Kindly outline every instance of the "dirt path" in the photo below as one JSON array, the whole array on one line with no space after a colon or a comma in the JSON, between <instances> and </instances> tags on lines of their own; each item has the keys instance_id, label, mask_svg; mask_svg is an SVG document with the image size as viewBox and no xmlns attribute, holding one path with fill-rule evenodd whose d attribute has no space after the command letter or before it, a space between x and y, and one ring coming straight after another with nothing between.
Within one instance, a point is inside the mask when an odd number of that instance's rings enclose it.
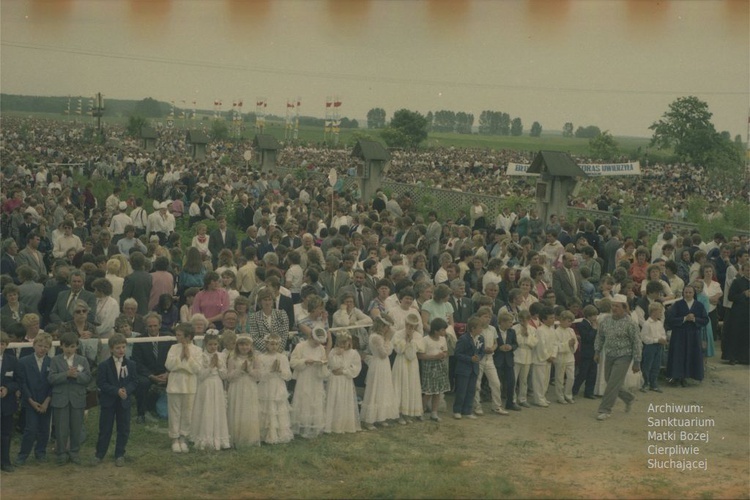
<instances>
[{"instance_id":1,"label":"dirt path","mask_svg":"<svg viewBox=\"0 0 750 500\"><path fill-rule=\"evenodd\" d=\"M455 421L445 412L441 424L427 423L402 426L346 437L346 450L372 454L374 449L387 448L383 440L412 440L428 447L454 450L461 454L456 467L445 472L456 478L497 474L510 484L507 494L491 489L481 495L489 497L550 498L750 498L750 371L747 366L729 366L711 360L704 383L683 388L664 385L664 393L639 393L631 413L625 413L623 402L618 402L609 421L596 421L598 401L579 398L574 406L554 403L548 408L530 408L504 418L490 413L485 402L486 415L474 421ZM214 472L234 460L221 453L205 455L194 453L176 460L169 450L164 428L153 428L133 427L138 436L130 451L133 458L128 467L117 469L111 463L97 468L83 467L27 466L14 473L0 475L3 498L96 498L115 494L124 498L247 497L331 496L322 486L331 477L313 477L310 490L250 489L240 476L216 489ZM330 453L334 461L343 452L336 437L324 437L290 448L263 449L275 460L295 460L304 453ZM649 446L686 447L690 453L680 453L673 460L707 461L707 470L685 470L649 468L649 460L669 460L664 454L649 454ZM649 419L671 417L710 419L702 426L649 427ZM649 405L699 405L689 414L661 411L669 408L655 407L649 412ZM703 432L702 441L680 440L680 431ZM648 431L675 431L674 439L668 434L665 441L657 441ZM384 467L403 467L403 457L395 456ZM431 457L414 449L415 460L429 461ZM92 438L85 446L84 453L91 456ZM466 490L464 497L481 496ZM318 469L301 467L300 473ZM440 495L439 491L424 496L429 497Z\"/></svg>"}]
</instances>

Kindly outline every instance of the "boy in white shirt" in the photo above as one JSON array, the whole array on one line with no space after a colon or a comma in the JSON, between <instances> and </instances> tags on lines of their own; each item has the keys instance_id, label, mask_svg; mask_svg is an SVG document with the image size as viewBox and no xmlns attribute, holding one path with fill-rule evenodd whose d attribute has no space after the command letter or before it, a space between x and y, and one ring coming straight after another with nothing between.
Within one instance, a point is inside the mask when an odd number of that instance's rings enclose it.
<instances>
[{"instance_id":1,"label":"boy in white shirt","mask_svg":"<svg viewBox=\"0 0 750 500\"><path fill-rule=\"evenodd\" d=\"M557 336L554 328L555 316L552 308L545 307L539 314L539 319L541 323L537 328L537 334L538 344L533 348L532 363L532 382L534 401L534 405L547 408L549 405L546 395L549 385L551 367L557 355L558 346L557 343Z\"/></svg>"},{"instance_id":2,"label":"boy in white shirt","mask_svg":"<svg viewBox=\"0 0 750 500\"><path fill-rule=\"evenodd\" d=\"M664 310L664 306L659 302L652 302L649 306L649 318L644 322L640 335L643 345L643 349L641 365L641 369L644 379L644 383L640 390L647 393L648 388L656 392L662 392L658 385L658 380L664 348L667 343L666 333L663 322Z\"/></svg>"},{"instance_id":3,"label":"boy in white shirt","mask_svg":"<svg viewBox=\"0 0 750 500\"><path fill-rule=\"evenodd\" d=\"M572 312L568 311L563 311L559 317L559 324L555 331L557 340L558 353L554 362L555 366L555 389L558 403L563 404L574 403L572 392L575 370L575 361L574 354L578 347L578 340L571 326L575 318Z\"/></svg>"},{"instance_id":4,"label":"boy in white shirt","mask_svg":"<svg viewBox=\"0 0 750 500\"><path fill-rule=\"evenodd\" d=\"M484 327L480 334L484 341L484 355L480 358L479 365L479 372L475 394L474 414L483 415L480 394L482 378L483 374L487 379L491 391L492 405L492 410L497 413L503 415L508 415L508 412L503 409L500 382L494 362L493 355L498 346L498 333L494 326L490 325L492 318L492 312L491 308L487 306L482 306L477 312L477 316L482 319Z\"/></svg>"}]
</instances>

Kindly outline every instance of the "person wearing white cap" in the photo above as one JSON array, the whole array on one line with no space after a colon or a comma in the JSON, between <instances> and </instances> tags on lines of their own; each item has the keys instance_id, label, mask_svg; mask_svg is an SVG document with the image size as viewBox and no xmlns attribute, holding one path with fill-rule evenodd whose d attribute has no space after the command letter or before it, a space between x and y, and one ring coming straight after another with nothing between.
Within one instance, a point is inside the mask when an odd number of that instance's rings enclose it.
<instances>
[{"instance_id":1,"label":"person wearing white cap","mask_svg":"<svg viewBox=\"0 0 750 500\"><path fill-rule=\"evenodd\" d=\"M640 367L642 344L639 335L639 329L628 313L627 297L618 293L611 300L612 307L611 316L605 318L601 321L595 341L595 361L598 362L603 349L606 354L604 372L607 385L599 407L597 419L601 421L609 418L613 407L618 397L625 402L625 411L629 412L635 398L633 394L623 389L626 374L632 363L632 373L639 373Z\"/></svg>"},{"instance_id":2,"label":"person wearing white cap","mask_svg":"<svg viewBox=\"0 0 750 500\"><path fill-rule=\"evenodd\" d=\"M132 218L125 213L127 209L127 202L121 201L118 205L110 222L109 229L112 236L112 243L117 244L120 239L124 237L125 233L125 228L129 225L133 225Z\"/></svg>"},{"instance_id":3,"label":"person wearing white cap","mask_svg":"<svg viewBox=\"0 0 750 500\"><path fill-rule=\"evenodd\" d=\"M158 204L155 201L154 206L158 209L148 216L147 223L147 234L149 237L154 234L158 236L161 244L165 244L170 231L170 222L169 215L167 212L167 203L163 202Z\"/></svg>"}]
</instances>

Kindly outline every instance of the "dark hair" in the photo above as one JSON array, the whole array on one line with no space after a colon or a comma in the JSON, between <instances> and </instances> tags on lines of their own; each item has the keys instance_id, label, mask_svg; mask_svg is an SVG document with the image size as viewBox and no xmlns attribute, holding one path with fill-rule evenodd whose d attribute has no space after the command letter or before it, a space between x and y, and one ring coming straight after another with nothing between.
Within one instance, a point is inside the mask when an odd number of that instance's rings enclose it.
<instances>
[{"instance_id":1,"label":"dark hair","mask_svg":"<svg viewBox=\"0 0 750 500\"><path fill-rule=\"evenodd\" d=\"M154 269L157 271L167 271L169 268L170 263L168 258L164 256L160 256L155 259L154 264Z\"/></svg>"},{"instance_id":2,"label":"dark hair","mask_svg":"<svg viewBox=\"0 0 750 500\"><path fill-rule=\"evenodd\" d=\"M107 296L110 296L113 292L113 288L111 282L105 278L96 278L91 285L94 291L98 291L102 293Z\"/></svg>"},{"instance_id":3,"label":"dark hair","mask_svg":"<svg viewBox=\"0 0 750 500\"><path fill-rule=\"evenodd\" d=\"M544 305L539 313L539 318L542 322L543 321L547 319L551 316L555 315L554 309L549 307L544 307Z\"/></svg>"},{"instance_id":4,"label":"dark hair","mask_svg":"<svg viewBox=\"0 0 750 500\"><path fill-rule=\"evenodd\" d=\"M194 247L189 247L186 254L185 261L183 267L183 271L190 274L200 274L203 270L203 264L202 259L200 253L198 249Z\"/></svg>"},{"instance_id":5,"label":"dark hair","mask_svg":"<svg viewBox=\"0 0 750 500\"><path fill-rule=\"evenodd\" d=\"M165 311L172 307L174 302L172 295L167 293L164 293L159 296L157 307L159 311Z\"/></svg>"},{"instance_id":6,"label":"dark hair","mask_svg":"<svg viewBox=\"0 0 750 500\"><path fill-rule=\"evenodd\" d=\"M116 346L122 344L127 344L127 340L125 336L123 334L119 333L114 333L108 340L108 345L110 349L112 349Z\"/></svg>"},{"instance_id":7,"label":"dark hair","mask_svg":"<svg viewBox=\"0 0 750 500\"><path fill-rule=\"evenodd\" d=\"M436 318L431 321L430 326L430 333L433 333L442 329L444 329L448 327L448 325L446 321L442 318Z\"/></svg>"},{"instance_id":8,"label":"dark hair","mask_svg":"<svg viewBox=\"0 0 750 500\"><path fill-rule=\"evenodd\" d=\"M218 273L212 271L206 273L203 280L203 289L207 289L209 284L214 281L220 281L220 277Z\"/></svg>"},{"instance_id":9,"label":"dark hair","mask_svg":"<svg viewBox=\"0 0 750 500\"><path fill-rule=\"evenodd\" d=\"M131 266L134 271L140 271L144 270L145 266L146 260L145 256L140 251L130 252L129 258Z\"/></svg>"},{"instance_id":10,"label":"dark hair","mask_svg":"<svg viewBox=\"0 0 750 500\"><path fill-rule=\"evenodd\" d=\"M71 346L78 345L79 341L78 335L74 332L66 332L61 335L60 340L60 346Z\"/></svg>"},{"instance_id":11,"label":"dark hair","mask_svg":"<svg viewBox=\"0 0 750 500\"><path fill-rule=\"evenodd\" d=\"M540 316L541 312L545 307L542 303L538 302L533 302L529 307L529 311L532 316Z\"/></svg>"}]
</instances>

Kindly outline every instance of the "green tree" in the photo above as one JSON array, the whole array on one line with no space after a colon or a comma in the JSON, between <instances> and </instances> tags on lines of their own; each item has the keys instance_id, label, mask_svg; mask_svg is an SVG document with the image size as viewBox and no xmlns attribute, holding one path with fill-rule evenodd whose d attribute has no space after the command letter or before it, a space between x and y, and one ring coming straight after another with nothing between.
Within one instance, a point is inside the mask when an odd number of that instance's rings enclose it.
<instances>
[{"instance_id":1,"label":"green tree","mask_svg":"<svg viewBox=\"0 0 750 500\"><path fill-rule=\"evenodd\" d=\"M523 133L523 128L522 121L518 116L511 121L510 135L515 136L521 136Z\"/></svg>"},{"instance_id":2,"label":"green tree","mask_svg":"<svg viewBox=\"0 0 750 500\"><path fill-rule=\"evenodd\" d=\"M390 147L416 147L427 138L427 121L425 117L418 112L402 109L395 112L388 127L381 132L381 136Z\"/></svg>"},{"instance_id":3,"label":"green tree","mask_svg":"<svg viewBox=\"0 0 750 500\"><path fill-rule=\"evenodd\" d=\"M698 164L704 164L710 152L717 145L717 134L714 126L711 121L712 113L708 110L708 104L693 96L679 98L672 102L660 120L652 124L649 129L654 130L650 145L662 149L672 148L681 160L688 161Z\"/></svg>"},{"instance_id":4,"label":"green tree","mask_svg":"<svg viewBox=\"0 0 750 500\"><path fill-rule=\"evenodd\" d=\"M132 115L128 118L127 133L130 137L139 138L143 127L148 125L149 123L147 119L141 116Z\"/></svg>"},{"instance_id":5,"label":"green tree","mask_svg":"<svg viewBox=\"0 0 750 500\"><path fill-rule=\"evenodd\" d=\"M367 116L367 128L371 129L376 128L385 128L386 111L382 108L373 108L368 111Z\"/></svg>"},{"instance_id":6,"label":"green tree","mask_svg":"<svg viewBox=\"0 0 750 500\"><path fill-rule=\"evenodd\" d=\"M574 136L574 127L572 122L566 122L563 127L562 132L563 137L565 137L570 138Z\"/></svg>"},{"instance_id":7,"label":"green tree","mask_svg":"<svg viewBox=\"0 0 750 500\"><path fill-rule=\"evenodd\" d=\"M591 126L583 127L579 126L576 130L574 134L576 138L590 138L588 139L594 138L601 134L601 130L597 126L589 125Z\"/></svg>"},{"instance_id":8,"label":"green tree","mask_svg":"<svg viewBox=\"0 0 750 500\"><path fill-rule=\"evenodd\" d=\"M511 135L511 121L510 117L508 113L499 113L499 116L497 117L498 123L498 133L503 136L507 136Z\"/></svg>"},{"instance_id":9,"label":"green tree","mask_svg":"<svg viewBox=\"0 0 750 500\"><path fill-rule=\"evenodd\" d=\"M604 131L596 137L589 140L589 151L594 158L600 159L606 161L611 161L619 154L619 147L613 136L608 131Z\"/></svg>"},{"instance_id":10,"label":"green tree","mask_svg":"<svg viewBox=\"0 0 750 500\"><path fill-rule=\"evenodd\" d=\"M158 118L164 116L168 113L169 106L165 103L162 103L150 97L137 102L134 107L133 114L143 116L149 118Z\"/></svg>"},{"instance_id":11,"label":"green tree","mask_svg":"<svg viewBox=\"0 0 750 500\"><path fill-rule=\"evenodd\" d=\"M470 113L458 112L456 115L456 125L455 132L462 134L471 134L473 126L474 119L474 115Z\"/></svg>"},{"instance_id":12,"label":"green tree","mask_svg":"<svg viewBox=\"0 0 750 500\"><path fill-rule=\"evenodd\" d=\"M530 136L533 137L540 137L542 132L542 127L540 123L536 121L532 124L530 131Z\"/></svg>"},{"instance_id":13,"label":"green tree","mask_svg":"<svg viewBox=\"0 0 750 500\"><path fill-rule=\"evenodd\" d=\"M425 117L427 121L427 127L428 131L431 131L432 129L433 124L434 120L434 115L432 111L428 111L428 112Z\"/></svg>"},{"instance_id":14,"label":"green tree","mask_svg":"<svg viewBox=\"0 0 750 500\"><path fill-rule=\"evenodd\" d=\"M432 126L432 130L438 132L453 132L456 127L456 113L452 111L444 110L439 111L435 112Z\"/></svg>"},{"instance_id":15,"label":"green tree","mask_svg":"<svg viewBox=\"0 0 750 500\"><path fill-rule=\"evenodd\" d=\"M227 124L225 120L216 119L211 122L211 128L209 133L210 137L214 140L220 140L228 138L229 134L229 129Z\"/></svg>"}]
</instances>

